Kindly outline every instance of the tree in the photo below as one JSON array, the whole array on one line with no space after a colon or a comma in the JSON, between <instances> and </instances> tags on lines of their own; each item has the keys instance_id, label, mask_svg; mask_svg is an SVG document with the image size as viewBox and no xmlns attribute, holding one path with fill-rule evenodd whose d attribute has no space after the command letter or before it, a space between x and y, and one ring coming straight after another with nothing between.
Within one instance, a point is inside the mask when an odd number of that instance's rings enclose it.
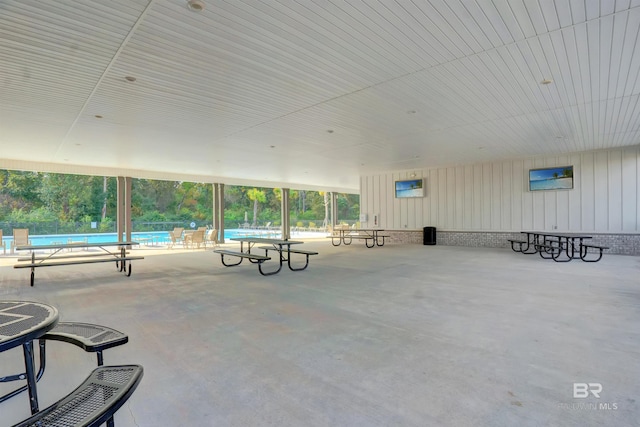
<instances>
[{"instance_id":1,"label":"tree","mask_svg":"<svg viewBox=\"0 0 640 427\"><path fill-rule=\"evenodd\" d=\"M293 203L291 202L296 202L299 198L299 192L295 190L290 189L289 194L290 206L295 208L294 209L293 214L294 219L298 217L298 214L297 203Z\"/></svg>"},{"instance_id":2,"label":"tree","mask_svg":"<svg viewBox=\"0 0 640 427\"><path fill-rule=\"evenodd\" d=\"M141 179L139 180L134 180L134 184L137 182L135 194L136 192L140 191L144 199L149 201L148 205L150 209L154 209L160 212L166 212L170 211L173 213L177 213L176 204L176 192L180 186L180 182L175 181L147 180Z\"/></svg>"},{"instance_id":3,"label":"tree","mask_svg":"<svg viewBox=\"0 0 640 427\"><path fill-rule=\"evenodd\" d=\"M79 230L77 223L88 224L95 221L101 221L100 230L105 231L113 228L110 224L117 215L117 181L116 177L72 175L0 170L0 220L25 223L40 223L41 230ZM140 179L132 179L132 219L150 222L201 221L212 219L212 184ZM253 210L252 222L255 227L259 220L280 223L282 188L245 187L229 185L225 187L225 221L232 223L243 220L245 212ZM324 217L325 226L329 221L330 193L289 189L292 220L318 221ZM341 195L338 208L340 218L351 219L358 214L358 195ZM41 228L47 222L51 227Z\"/></svg>"},{"instance_id":4,"label":"tree","mask_svg":"<svg viewBox=\"0 0 640 427\"><path fill-rule=\"evenodd\" d=\"M255 227L257 226L257 222L258 202L262 203L266 202L266 196L265 192L256 188L252 188L247 191L247 195L249 200L253 201L253 217L252 226Z\"/></svg>"},{"instance_id":5,"label":"tree","mask_svg":"<svg viewBox=\"0 0 640 427\"><path fill-rule=\"evenodd\" d=\"M40 207L43 205L40 199L38 191L41 181L41 174L34 172L0 170L0 175L0 213L6 215L10 214L12 210L21 209L32 210Z\"/></svg>"},{"instance_id":6,"label":"tree","mask_svg":"<svg viewBox=\"0 0 640 427\"><path fill-rule=\"evenodd\" d=\"M324 215L323 226L324 228L328 227L329 223L329 206L330 202L329 195L331 193L325 192L321 192L319 193L323 195Z\"/></svg>"},{"instance_id":7,"label":"tree","mask_svg":"<svg viewBox=\"0 0 640 427\"><path fill-rule=\"evenodd\" d=\"M303 214L306 210L306 200L307 192L304 190L300 190L299 193L299 198L301 202L301 211Z\"/></svg>"},{"instance_id":8,"label":"tree","mask_svg":"<svg viewBox=\"0 0 640 427\"><path fill-rule=\"evenodd\" d=\"M87 215L97 218L101 209L92 205L93 184L97 177L60 174L47 174L42 174L41 184L38 192L43 203L52 211L56 213L59 220L67 222L72 221L78 221L83 217Z\"/></svg>"},{"instance_id":9,"label":"tree","mask_svg":"<svg viewBox=\"0 0 640 427\"><path fill-rule=\"evenodd\" d=\"M108 179L105 175L105 177L103 177L103 195L104 193L103 201L104 199L102 210L101 220L105 221L107 214L108 194L107 195L108 185Z\"/></svg>"}]
</instances>

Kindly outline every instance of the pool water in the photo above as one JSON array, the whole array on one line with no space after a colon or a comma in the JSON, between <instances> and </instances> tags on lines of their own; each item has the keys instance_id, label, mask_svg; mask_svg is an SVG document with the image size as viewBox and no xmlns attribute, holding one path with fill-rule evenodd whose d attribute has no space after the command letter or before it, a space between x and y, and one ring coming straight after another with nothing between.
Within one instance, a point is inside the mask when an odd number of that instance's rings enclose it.
<instances>
[{"instance_id":1,"label":"pool water","mask_svg":"<svg viewBox=\"0 0 640 427\"><path fill-rule=\"evenodd\" d=\"M88 233L84 234L69 234L47 235L30 235L29 239L32 245L46 245L66 243L71 241L76 242L99 243L112 242L117 241L117 233ZM139 241L142 243L151 242L157 244L165 244L171 241L168 231L162 231L158 232L132 232L132 241ZM259 235L265 232L265 230L229 229L224 232L225 239L229 239L234 237L252 235ZM13 237L4 237L3 242L8 249Z\"/></svg>"}]
</instances>

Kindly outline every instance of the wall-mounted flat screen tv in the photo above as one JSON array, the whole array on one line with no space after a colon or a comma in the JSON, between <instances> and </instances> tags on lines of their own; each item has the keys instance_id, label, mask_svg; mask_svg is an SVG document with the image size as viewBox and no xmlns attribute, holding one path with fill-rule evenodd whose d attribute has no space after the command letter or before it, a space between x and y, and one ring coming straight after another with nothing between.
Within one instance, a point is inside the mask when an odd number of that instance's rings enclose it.
<instances>
[{"instance_id":1,"label":"wall-mounted flat screen tv","mask_svg":"<svg viewBox=\"0 0 640 427\"><path fill-rule=\"evenodd\" d=\"M573 189L573 166L563 166L561 167L557 167L537 169L529 169L529 191Z\"/></svg>"},{"instance_id":2,"label":"wall-mounted flat screen tv","mask_svg":"<svg viewBox=\"0 0 640 427\"><path fill-rule=\"evenodd\" d=\"M423 183L423 178L407 180L395 181L395 198L403 198L424 197L425 193Z\"/></svg>"}]
</instances>

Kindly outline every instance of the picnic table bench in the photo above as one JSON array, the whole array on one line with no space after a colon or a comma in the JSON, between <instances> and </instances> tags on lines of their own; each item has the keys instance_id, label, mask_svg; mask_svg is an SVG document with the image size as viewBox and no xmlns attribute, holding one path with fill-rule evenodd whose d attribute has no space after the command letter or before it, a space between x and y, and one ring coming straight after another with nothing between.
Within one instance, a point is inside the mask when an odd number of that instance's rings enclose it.
<instances>
[{"instance_id":1,"label":"picnic table bench","mask_svg":"<svg viewBox=\"0 0 640 427\"><path fill-rule=\"evenodd\" d=\"M265 255L268 255L268 251L277 251L280 256L282 261L287 261L289 268L293 271L299 271L303 270L307 268L309 263L309 256L318 255L318 252L305 250L294 248L293 249L289 247L288 249L281 248L270 246L260 246L259 249L265 250ZM290 254L301 254L306 256L306 262L304 266L295 268L291 265ZM287 253L287 257L284 259L284 253Z\"/></svg>"},{"instance_id":2,"label":"picnic table bench","mask_svg":"<svg viewBox=\"0 0 640 427\"><path fill-rule=\"evenodd\" d=\"M261 255L223 249L218 249L213 251L216 253L221 254L221 261L226 267L239 265L243 259L249 259L250 261L254 261L259 264L263 262L271 259L270 257ZM241 258L237 263L227 263L224 259L224 255Z\"/></svg>"},{"instance_id":3,"label":"picnic table bench","mask_svg":"<svg viewBox=\"0 0 640 427\"><path fill-rule=\"evenodd\" d=\"M127 335L109 327L94 324L73 322L59 322L59 313L56 308L47 304L30 301L13 301L1 300L0 307L0 352L22 346L24 355L24 371L11 375L0 377L0 383L26 380L26 384L0 397L1 403L27 390L31 416L13 427L97 427L106 422L108 427L114 427L114 415L134 392L143 375L143 368L139 365L103 366L102 350L124 344L128 341ZM40 410L37 388L37 383L44 373L46 362L45 341L55 340L73 344L89 352L95 352L98 356L98 366L76 389L47 408ZM36 376L33 346L34 340L39 340L40 350L40 367Z\"/></svg>"},{"instance_id":4,"label":"picnic table bench","mask_svg":"<svg viewBox=\"0 0 640 427\"><path fill-rule=\"evenodd\" d=\"M527 254L534 254L538 252L534 249L533 251L529 250L532 245L532 243L527 240L515 239L507 239L508 242L510 242L512 250L516 252Z\"/></svg>"},{"instance_id":5,"label":"picnic table bench","mask_svg":"<svg viewBox=\"0 0 640 427\"><path fill-rule=\"evenodd\" d=\"M115 366L100 366L94 369L84 382L62 399L48 407L34 414L28 418L13 427L76 426L98 427L106 422L113 426L112 416L120 409L133 393L143 376L143 368L139 365L119 365Z\"/></svg>"},{"instance_id":6,"label":"picnic table bench","mask_svg":"<svg viewBox=\"0 0 640 427\"><path fill-rule=\"evenodd\" d=\"M118 242L88 243L80 242L61 244L39 245L30 245L16 246L16 250L27 250L31 251L31 256L18 258L14 268L27 268L31 269L30 285L34 287L35 268L98 263L111 262L115 262L117 269L128 277L132 274L131 261L145 259L141 256L130 256L127 248L134 245L138 245L138 242L129 241L127 242ZM72 254L60 255L60 251L72 248L98 248L101 252L90 254ZM36 250L53 250L52 253L45 255L36 255ZM112 247L119 247L116 251L108 250Z\"/></svg>"},{"instance_id":7,"label":"picnic table bench","mask_svg":"<svg viewBox=\"0 0 640 427\"><path fill-rule=\"evenodd\" d=\"M265 276L276 274L281 271L285 260L292 271L297 271L304 270L308 265L309 255L318 254L311 251L295 250L291 250L291 245L303 244L303 241L294 241L278 239L255 237L237 237L229 240L240 241L240 251L233 251L225 249L214 250L214 252L220 254L222 263L225 267L238 266L244 259L248 259L251 263L258 264L259 273ZM259 248L278 251L279 253L279 264L277 269L272 271L267 271L263 270L263 263L271 259L266 252L262 255L250 253L255 244L267 244L272 246L263 246ZM305 254L307 262L303 268L293 268L290 261L290 253L296 253ZM229 263L225 261L224 255L241 258L237 263Z\"/></svg>"},{"instance_id":8,"label":"picnic table bench","mask_svg":"<svg viewBox=\"0 0 640 427\"><path fill-rule=\"evenodd\" d=\"M582 261L589 262L597 262L602 258L604 250L610 249L609 247L600 245L592 244L591 243L587 244L581 244L580 257ZM596 258L592 259L588 259L589 249L595 249L599 254Z\"/></svg>"},{"instance_id":9,"label":"picnic table bench","mask_svg":"<svg viewBox=\"0 0 640 427\"><path fill-rule=\"evenodd\" d=\"M384 246L385 238L391 237L387 235L380 235L377 231L373 231L371 234L365 233L367 232L362 232L354 234L353 233L348 235L349 239L354 239L365 240L365 245L367 248L371 248L375 246L375 245L380 246Z\"/></svg>"},{"instance_id":10,"label":"picnic table bench","mask_svg":"<svg viewBox=\"0 0 640 427\"><path fill-rule=\"evenodd\" d=\"M556 233L532 231L524 231L521 233L527 236L523 239L507 239L510 243L513 251L526 254L533 254L537 253L544 259L552 259L557 262L568 262L574 259L580 259L586 262L597 262L602 258L604 250L609 249L609 247L585 242L593 237L592 236L577 234ZM589 256L594 253L598 253L593 257Z\"/></svg>"},{"instance_id":11,"label":"picnic table bench","mask_svg":"<svg viewBox=\"0 0 640 427\"><path fill-rule=\"evenodd\" d=\"M379 234L386 230L380 229L351 229L342 227L344 228L336 228L332 234L332 235L326 237L331 238L332 246L338 246L341 244L350 245L353 239L365 240L365 246L368 248L372 248L375 246L383 246L386 238L391 236Z\"/></svg>"},{"instance_id":12,"label":"picnic table bench","mask_svg":"<svg viewBox=\"0 0 640 427\"><path fill-rule=\"evenodd\" d=\"M51 340L60 341L73 344L81 348L87 352L92 352L96 353L98 367L104 364L103 350L128 343L128 336L120 331L101 325L75 322L58 322L55 327L39 338L39 368L35 380L36 382L40 380L45 372L46 364L46 341ZM27 384L0 397L0 402L3 402L28 389ZM3 377L3 382L21 379L22 374Z\"/></svg>"}]
</instances>

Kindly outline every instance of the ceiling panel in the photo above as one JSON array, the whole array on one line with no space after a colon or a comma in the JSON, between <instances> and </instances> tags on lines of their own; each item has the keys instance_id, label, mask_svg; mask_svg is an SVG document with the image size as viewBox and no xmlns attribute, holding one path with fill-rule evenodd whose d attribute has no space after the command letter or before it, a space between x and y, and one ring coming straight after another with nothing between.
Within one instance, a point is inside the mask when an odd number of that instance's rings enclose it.
<instances>
[{"instance_id":1,"label":"ceiling panel","mask_svg":"<svg viewBox=\"0 0 640 427\"><path fill-rule=\"evenodd\" d=\"M188 10L186 0L115 0L110 2L61 0L0 1L0 167L25 167L146 177L358 192L361 175L505 159L559 154L639 144L640 0L610 2L563 0L466 1L462 0L293 1L203 0L206 8L200 14Z\"/></svg>"}]
</instances>

